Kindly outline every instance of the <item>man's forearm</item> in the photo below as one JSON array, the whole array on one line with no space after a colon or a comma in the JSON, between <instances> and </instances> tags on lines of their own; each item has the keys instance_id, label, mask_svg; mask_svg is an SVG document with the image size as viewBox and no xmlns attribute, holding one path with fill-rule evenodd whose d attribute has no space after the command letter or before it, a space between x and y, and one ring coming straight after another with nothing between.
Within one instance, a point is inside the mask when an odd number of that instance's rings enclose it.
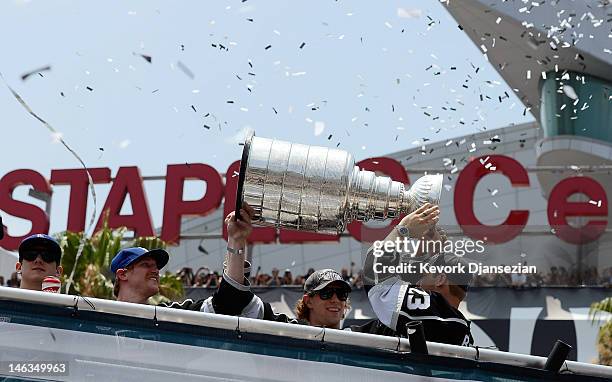
<instances>
[{"instance_id":1,"label":"man's forearm","mask_svg":"<svg viewBox=\"0 0 612 382\"><path fill-rule=\"evenodd\" d=\"M233 249L237 251L240 250L242 254L234 253L228 253L227 263L227 267L225 271L230 278L243 284L244 274L245 251L246 243L242 242L236 242L230 237L228 240L228 247Z\"/></svg>"},{"instance_id":2,"label":"man's forearm","mask_svg":"<svg viewBox=\"0 0 612 382\"><path fill-rule=\"evenodd\" d=\"M393 227L393 228L390 232L382 241L383 242L387 242L392 241L390 242L395 242L398 237L400 237L398 232L397 231L396 227Z\"/></svg>"}]
</instances>

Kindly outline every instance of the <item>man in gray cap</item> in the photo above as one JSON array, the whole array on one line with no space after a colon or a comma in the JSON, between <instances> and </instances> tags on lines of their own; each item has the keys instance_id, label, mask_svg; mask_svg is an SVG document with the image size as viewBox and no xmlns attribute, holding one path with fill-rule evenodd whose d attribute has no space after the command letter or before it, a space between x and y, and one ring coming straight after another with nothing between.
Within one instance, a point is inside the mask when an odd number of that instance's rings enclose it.
<instances>
[{"instance_id":1,"label":"man in gray cap","mask_svg":"<svg viewBox=\"0 0 612 382\"><path fill-rule=\"evenodd\" d=\"M298 320L302 320L313 326L325 327L339 329L349 307L348 301L351 290L351 286L342 278L341 274L331 269L324 269L315 272L309 276L304 285L304 294L297 303L296 308L296 313Z\"/></svg>"},{"instance_id":2,"label":"man in gray cap","mask_svg":"<svg viewBox=\"0 0 612 382\"><path fill-rule=\"evenodd\" d=\"M213 309L215 313L289 323L294 323L339 329L349 306L349 295L352 287L345 281L339 273L331 269L320 270L311 274L305 282L303 295L296 307L298 319L294 319L284 314L276 314L269 303L264 302L250 290L250 283L245 274L245 257L244 249L247 243L247 239L252 230L251 217L254 211L251 207L245 204L240 212L240 219L235 219L235 212L230 213L225 219L225 223L228 227L228 258L220 287L213 297Z\"/></svg>"},{"instance_id":3,"label":"man in gray cap","mask_svg":"<svg viewBox=\"0 0 612 382\"><path fill-rule=\"evenodd\" d=\"M254 210L246 204L240 212L241 219L235 219L233 211L226 217L225 223L228 227L228 265L224 271L222 284L215 295L224 309L214 309L217 313L282 322L296 323L340 329L342 321L349 306L349 296L351 288L338 272L330 269L316 271L309 276L304 285L304 294L296 306L297 320L282 314L274 313L269 303L264 302L250 290L250 282L244 276L244 249L252 229L251 220ZM401 285L391 286L380 278L381 285L373 287L373 282L366 286L367 290L373 289L369 294L370 300L378 317L395 317L395 322L400 314L397 310L397 298L405 298L405 293L400 296L397 291ZM437 206L426 204L405 217L400 223L399 228L406 228L412 237L421 237L429 231L438 220L439 210ZM385 332L374 330L369 326L350 328L355 331L369 332L377 334L390 334ZM396 229L386 239L394 241L396 236L406 234L403 229ZM389 329L390 321L382 320L377 322L386 327L388 332L392 332L397 328ZM399 262L399 256L391 256ZM392 304L389 296L395 296ZM405 286L400 289L405 291L409 288ZM383 256L380 260L386 260L388 256ZM417 290L416 286L409 291ZM433 231L435 236L439 231Z\"/></svg>"}]
</instances>

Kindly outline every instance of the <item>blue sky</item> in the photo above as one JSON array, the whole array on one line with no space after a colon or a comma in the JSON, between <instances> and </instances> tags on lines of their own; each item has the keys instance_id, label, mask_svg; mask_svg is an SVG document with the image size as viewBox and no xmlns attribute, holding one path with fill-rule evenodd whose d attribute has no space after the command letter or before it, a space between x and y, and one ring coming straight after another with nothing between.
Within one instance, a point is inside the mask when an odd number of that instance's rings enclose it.
<instances>
[{"instance_id":1,"label":"blue sky","mask_svg":"<svg viewBox=\"0 0 612 382\"><path fill-rule=\"evenodd\" d=\"M345 149L354 154L357 160L410 148L423 137L434 141L533 120L512 92L444 8L443 4L431 0L371 2L313 1L111 1L41 1L8 0L0 3L3 58L0 69L7 83L16 90L37 114L47 120L90 167L110 167L114 175L120 166L138 166L143 176L164 175L168 164L202 162L223 171L241 155L237 143L250 128L260 136ZM0 121L2 125L0 176L19 168L34 169L49 178L51 169L76 168L80 165L42 124L29 116L4 84L0 85ZM54 188L51 219L51 233L65 229L69 187ZM146 182L145 186L155 226L160 226L163 207L163 182ZM13 236L29 231L29 223L2 214ZM15 198L42 205L28 196L26 186L16 189ZM110 187L97 185L99 211ZM193 183L186 192L188 198L201 197L202 191ZM51 69L21 81L22 74L47 66ZM151 57L150 64L142 55Z\"/></svg>"}]
</instances>

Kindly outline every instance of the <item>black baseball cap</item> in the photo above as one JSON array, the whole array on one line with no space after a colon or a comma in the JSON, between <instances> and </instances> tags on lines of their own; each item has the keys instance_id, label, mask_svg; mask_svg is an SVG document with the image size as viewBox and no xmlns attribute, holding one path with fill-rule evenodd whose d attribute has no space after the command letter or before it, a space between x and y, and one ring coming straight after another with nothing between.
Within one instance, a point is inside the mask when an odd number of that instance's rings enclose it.
<instances>
[{"instance_id":1,"label":"black baseball cap","mask_svg":"<svg viewBox=\"0 0 612 382\"><path fill-rule=\"evenodd\" d=\"M349 283L345 281L339 273L332 269L322 269L324 270L319 270L311 274L305 282L304 286L304 290L306 293L310 293L324 289L327 286L332 283L337 282L350 291L351 287Z\"/></svg>"},{"instance_id":2,"label":"black baseball cap","mask_svg":"<svg viewBox=\"0 0 612 382\"><path fill-rule=\"evenodd\" d=\"M42 248L49 253L53 255L57 263L60 264L62 252L61 248L58 242L52 237L48 235L44 234L35 234L26 238L21 242L18 250L19 254L19 261L21 262L23 259L23 254L28 251L34 249L38 248Z\"/></svg>"}]
</instances>

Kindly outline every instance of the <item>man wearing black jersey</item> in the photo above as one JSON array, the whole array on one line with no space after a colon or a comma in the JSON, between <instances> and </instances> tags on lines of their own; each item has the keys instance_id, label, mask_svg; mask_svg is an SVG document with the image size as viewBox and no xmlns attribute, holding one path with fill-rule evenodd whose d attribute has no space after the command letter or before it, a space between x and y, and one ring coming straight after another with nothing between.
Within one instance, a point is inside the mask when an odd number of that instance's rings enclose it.
<instances>
[{"instance_id":1,"label":"man wearing black jersey","mask_svg":"<svg viewBox=\"0 0 612 382\"><path fill-rule=\"evenodd\" d=\"M386 278L378 284L365 286L369 300L378 319L359 327L352 327L351 330L384 335L406 337L406 325L413 321L422 321L427 341L437 342L464 346L473 345L473 340L470 330L470 322L457 308L465 296L470 282L470 274L460 274L430 273L421 278L417 284L412 284L396 276ZM454 265L463 264L467 267L466 261L456 256L449 254L436 254L426 260L427 264L434 265Z\"/></svg>"},{"instance_id":2,"label":"man wearing black jersey","mask_svg":"<svg viewBox=\"0 0 612 382\"><path fill-rule=\"evenodd\" d=\"M365 287L369 300L378 319L361 326L352 326L351 330L376 334L406 337L406 325L413 321L422 321L427 341L466 346L473 344L473 339L470 332L470 323L458 309L460 302L465 298L472 276L467 270L467 262L452 254L426 254L418 253L410 259L416 270L416 273L400 275L373 271L382 267L375 267L376 263L388 265L398 265L402 260L402 254L395 252L385 253L381 256L375 256L371 247L367 254L364 267ZM395 241L398 236L410 235L412 239L424 239L430 242L442 242L438 248L442 248L446 239L440 230L432 228L437 220L438 210L431 210L432 206L425 205L413 213L405 217L397 228L384 241ZM465 272L441 273L421 273L419 262L432 266L448 266L464 267ZM415 218L415 212L421 220L421 225L412 224L410 220ZM418 229L401 230L401 227L419 226ZM435 214L436 218L430 218L429 214Z\"/></svg>"},{"instance_id":3,"label":"man wearing black jersey","mask_svg":"<svg viewBox=\"0 0 612 382\"><path fill-rule=\"evenodd\" d=\"M170 307L290 323L295 323L339 329L348 305L349 287L340 274L332 270L321 270L313 273L305 283L305 292L298 310L298 319L274 313L269 303L264 302L250 290L250 284L245 272L244 248L252 230L251 223L252 209L247 205L240 211L241 219L236 221L232 212L224 220L228 227L228 257L221 284L214 296L200 301L187 300L181 303L171 303ZM469 321L456 309L464 294L453 298L451 292L455 285L468 285L450 281L454 276L440 274L421 277L419 285L408 283L393 275L376 274L371 276L366 273L366 277L371 279L366 288L372 306L379 319L360 327L354 326L349 330L385 335L405 335L405 325L412 320L423 321L427 340L464 345L472 343L469 333ZM423 236L437 221L438 207L427 205L410 214L400 224L409 228L412 235ZM399 257L395 253L376 258L370 254L368 258L389 262L399 262ZM444 256L438 256L436 261L455 261ZM441 240L437 230L429 240ZM391 234L387 239L394 240L395 236ZM434 258L428 258L434 265Z\"/></svg>"},{"instance_id":4,"label":"man wearing black jersey","mask_svg":"<svg viewBox=\"0 0 612 382\"><path fill-rule=\"evenodd\" d=\"M269 320L280 322L298 323L339 329L349 304L348 298L351 290L349 284L345 282L340 274L332 270L320 270L314 273L306 280L304 288L305 292L297 306L298 320L289 317L283 314L274 313L269 303L264 302L250 291L250 285L247 277L244 277L244 249L248 237L252 230L251 224L252 208L245 204L244 209L240 211L241 220L234 219L234 213L230 213L225 219L225 223L228 227L228 258L221 285L214 297L216 301L214 308L216 313ZM413 234L424 235L438 220L439 210L437 206L426 205L407 216L402 222ZM393 316L396 309L395 305L384 304L374 304L380 309L375 310L380 317L386 315ZM386 284L373 290L371 297L383 291ZM361 329L354 327L353 331L368 331L368 327ZM387 301L386 297L380 296L380 301Z\"/></svg>"},{"instance_id":5,"label":"man wearing black jersey","mask_svg":"<svg viewBox=\"0 0 612 382\"><path fill-rule=\"evenodd\" d=\"M165 303L161 306L189 310L198 310L204 312L257 318L264 313L264 307L261 301L253 301L249 278L250 274L250 263L245 260L244 251L248 237L252 231L251 220L253 209L245 203L241 212L241 219L234 219L234 211L226 217L225 222L228 226L228 232L227 263L224 263L224 268L220 286L213 296L197 301L190 299L180 302Z\"/></svg>"},{"instance_id":6,"label":"man wearing black jersey","mask_svg":"<svg viewBox=\"0 0 612 382\"><path fill-rule=\"evenodd\" d=\"M229 265L224 273L220 286L213 296L197 301L190 299L179 302L161 303L159 306L188 310L229 315L244 315L249 317L259 312L260 306L256 303L251 303L252 294L249 289L249 280L250 264L244 260L243 253L247 238L252 230L250 222L250 215L253 211L247 205L242 212L242 221L234 221L229 230L228 249L230 253ZM159 292L159 271L168 263L169 255L165 250L161 249L148 250L140 247L122 249L113 259L111 265L111 271L115 276L115 284L114 293L118 301L146 304L148 299ZM238 260L242 261L239 265L235 264Z\"/></svg>"},{"instance_id":7,"label":"man wearing black jersey","mask_svg":"<svg viewBox=\"0 0 612 382\"><path fill-rule=\"evenodd\" d=\"M309 324L310 313L303 319L294 319L284 314L276 314L269 303L265 303L251 291L249 278L250 264L245 258L244 250L247 244L247 239L252 231L251 218L254 211L246 202L240 212L241 219L235 219L235 212L229 213L224 222L228 228L228 241L226 261L220 286L213 296L197 301L189 299L182 302L175 302L161 305L167 307L189 310L198 310L203 312L262 319L279 322ZM339 290L334 290L329 297L326 289L323 293L326 301L321 300L325 304L320 304L315 307L316 312L333 304L342 311L341 317L346 307L348 292L344 294ZM314 286L312 291L313 298L315 294L321 299L321 291L314 291L314 287L333 282L328 276L332 275L325 274ZM321 317L324 325L330 323L330 317ZM338 273L337 278L343 280ZM312 317L318 323L317 317ZM333 316L331 311L329 316Z\"/></svg>"},{"instance_id":8,"label":"man wearing black jersey","mask_svg":"<svg viewBox=\"0 0 612 382\"><path fill-rule=\"evenodd\" d=\"M227 262L220 287L211 300L212 306L215 313L289 323L294 323L333 328L340 328L340 324L348 308L348 297L351 291L351 287L338 272L330 269L316 271L308 277L303 288L305 292L297 306L298 320L283 314L278 314L273 311L270 304L264 302L250 290L250 281L245 275L245 263L244 249L247 243L247 239L252 231L251 220L254 210L246 203L240 212L241 219L234 219L234 211L226 217L225 222L228 228L228 253Z\"/></svg>"}]
</instances>

